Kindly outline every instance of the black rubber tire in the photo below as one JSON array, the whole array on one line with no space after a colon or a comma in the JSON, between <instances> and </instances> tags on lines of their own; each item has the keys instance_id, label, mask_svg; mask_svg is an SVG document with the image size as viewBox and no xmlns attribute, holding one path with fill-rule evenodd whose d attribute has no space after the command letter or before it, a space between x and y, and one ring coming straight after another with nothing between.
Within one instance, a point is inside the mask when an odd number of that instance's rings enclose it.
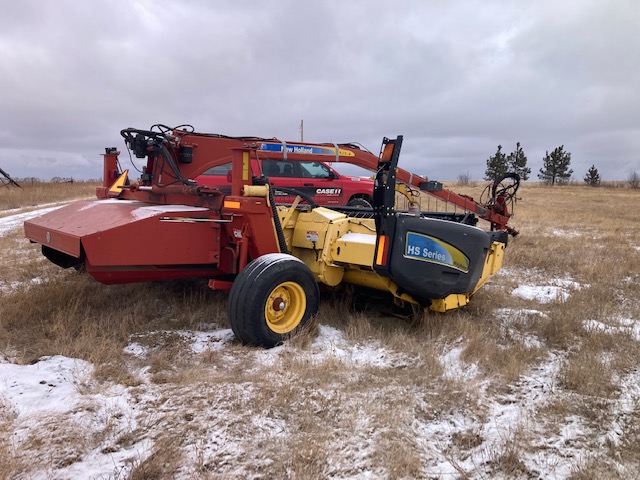
<instances>
[{"instance_id":1,"label":"black rubber tire","mask_svg":"<svg viewBox=\"0 0 640 480\"><path fill-rule=\"evenodd\" d=\"M363 208L372 209L372 206L370 202L365 199L360 197L358 197L351 199L347 204L347 206L354 207L358 207Z\"/></svg>"},{"instance_id":2,"label":"black rubber tire","mask_svg":"<svg viewBox=\"0 0 640 480\"><path fill-rule=\"evenodd\" d=\"M319 300L319 288L313 273L300 259L287 254L275 253L262 256L250 262L237 277L233 284L228 301L228 320L235 335L243 344L271 348L281 343L301 329L318 310ZM293 288L292 294L282 313L275 308L276 300L283 300L277 293L288 288ZM292 319L280 325L267 321L268 312L276 312L275 315L289 315ZM275 306L269 307L270 301Z\"/></svg>"}]
</instances>

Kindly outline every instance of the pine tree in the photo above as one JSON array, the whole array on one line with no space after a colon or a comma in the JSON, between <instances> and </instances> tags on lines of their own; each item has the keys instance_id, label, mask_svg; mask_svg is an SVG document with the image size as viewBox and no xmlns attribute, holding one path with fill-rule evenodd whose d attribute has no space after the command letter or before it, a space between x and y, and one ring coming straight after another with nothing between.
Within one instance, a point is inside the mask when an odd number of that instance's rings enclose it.
<instances>
[{"instance_id":1,"label":"pine tree","mask_svg":"<svg viewBox=\"0 0 640 480\"><path fill-rule=\"evenodd\" d=\"M518 141L516 145L516 150L510 154L507 158L507 163L509 171L515 173L519 175L521 180L524 181L528 180L531 173L531 168L526 167L527 162L527 158L522 149Z\"/></svg>"},{"instance_id":2,"label":"pine tree","mask_svg":"<svg viewBox=\"0 0 640 480\"><path fill-rule=\"evenodd\" d=\"M548 151L543 159L543 167L538 175L538 178L551 185L567 183L574 171L569 168L572 153L564 151L564 145L563 145L553 150L553 151L550 155Z\"/></svg>"},{"instance_id":3,"label":"pine tree","mask_svg":"<svg viewBox=\"0 0 640 480\"><path fill-rule=\"evenodd\" d=\"M584 182L589 186L596 187L600 185L600 181L601 181L600 175L597 169L593 164L592 166L588 171L584 179Z\"/></svg>"},{"instance_id":4,"label":"pine tree","mask_svg":"<svg viewBox=\"0 0 640 480\"><path fill-rule=\"evenodd\" d=\"M487 167L485 173L484 180L492 181L501 180L507 172L508 166L505 154L501 151L502 147L501 145L498 145L497 151L495 155L488 158L486 162Z\"/></svg>"}]
</instances>

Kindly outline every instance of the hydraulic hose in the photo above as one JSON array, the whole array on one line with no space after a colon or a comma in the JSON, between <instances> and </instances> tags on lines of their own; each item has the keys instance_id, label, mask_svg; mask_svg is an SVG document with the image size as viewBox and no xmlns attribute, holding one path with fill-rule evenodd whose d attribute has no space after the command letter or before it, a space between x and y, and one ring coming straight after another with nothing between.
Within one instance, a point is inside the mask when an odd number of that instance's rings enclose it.
<instances>
[{"instance_id":1,"label":"hydraulic hose","mask_svg":"<svg viewBox=\"0 0 640 480\"><path fill-rule=\"evenodd\" d=\"M169 166L177 179L184 184L190 186L195 185L195 182L185 178L181 173L173 158L164 143L168 140L166 134L162 132L156 132L149 130L142 130L131 128L121 130L121 134L125 140L127 147L134 151L136 158L143 158L149 154L148 148L152 146L154 151L160 154L165 161ZM148 138L152 142L147 142Z\"/></svg>"},{"instance_id":2,"label":"hydraulic hose","mask_svg":"<svg viewBox=\"0 0 640 480\"><path fill-rule=\"evenodd\" d=\"M270 185L269 192L269 200L270 204L275 227L278 241L281 252L288 254L290 253L287 247L286 242L277 209L273 192L273 189Z\"/></svg>"}]
</instances>

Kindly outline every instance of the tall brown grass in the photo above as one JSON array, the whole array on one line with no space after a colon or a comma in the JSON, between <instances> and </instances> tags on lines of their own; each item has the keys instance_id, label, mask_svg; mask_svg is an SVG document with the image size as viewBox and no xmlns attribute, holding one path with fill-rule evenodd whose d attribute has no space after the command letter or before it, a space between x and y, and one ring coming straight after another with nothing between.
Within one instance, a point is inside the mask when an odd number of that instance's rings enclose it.
<instances>
[{"instance_id":1,"label":"tall brown grass","mask_svg":"<svg viewBox=\"0 0 640 480\"><path fill-rule=\"evenodd\" d=\"M273 364L261 362L255 350L233 342L222 351L210 349L196 355L177 332L226 327L226 294L209 291L203 281L104 286L77 272L60 270L39 259L41 255L15 232L0 239L2 269L8 275L0 304L0 353L15 363L28 363L43 355L61 354L85 359L96 365L95 380L101 385L119 384L154 391L154 401L147 400L148 423L121 439L130 443L153 435L155 448L150 456L133 462L131 478L156 478L190 470L194 478L273 477L310 478L359 476L363 472L387 478L420 478L439 475L428 468L444 457L462 478L520 477L535 476L527 459L542 454L541 437L558 435L569 417L585 426L580 441L586 455L574 461L574 478L589 478L588 472L608 472L621 478L640 463L640 406L623 415L614 407L621 394L620 380L638 370L638 342L623 320L640 318L640 191L600 187L524 185L519 196L512 225L522 233L508 245L504 270L477 294L467 309L445 315L412 315L395 313L388 303L368 299L354 312L352 296L325 293L315 323L302 337L293 339ZM525 379L558 361L547 400L527 413L535 417L535 426L523 421L506 431L500 445L489 446L481 425L488 421L487 401L505 403L519 401ZM340 329L349 345L375 345L389 352L389 368L363 366L335 356L314 356L313 339L321 325ZM28 454L53 445L51 438L36 433L19 451L0 439L0 474L42 471L43 462L28 463ZM511 295L518 285L542 286L564 281L570 297L543 304ZM457 418L467 419L450 435L441 434L438 452L426 448L415 434L418 428ZM228 446L192 448L214 433L206 426L216 414L216 428L226 431ZM621 443L603 447L602 430L615 421L620 427ZM134 359L122 350L133 338L149 349L146 355ZM60 425L59 434L83 448L68 426ZM0 418L0 436L10 435L13 420ZM471 454L486 460L471 469L462 467ZM585 329L585 320L611 326L611 330ZM459 352L457 371L444 359L453 352ZM423 195L422 208L438 208ZM464 192L478 198L481 188L469 188ZM144 366L149 383L139 376Z\"/></svg>"},{"instance_id":2,"label":"tall brown grass","mask_svg":"<svg viewBox=\"0 0 640 480\"><path fill-rule=\"evenodd\" d=\"M63 201L72 199L88 197L95 197L95 192L98 185L95 181L74 181L73 183L23 182L20 188L9 186L0 187L0 215L4 214L1 210L18 209L33 207L43 204Z\"/></svg>"}]
</instances>

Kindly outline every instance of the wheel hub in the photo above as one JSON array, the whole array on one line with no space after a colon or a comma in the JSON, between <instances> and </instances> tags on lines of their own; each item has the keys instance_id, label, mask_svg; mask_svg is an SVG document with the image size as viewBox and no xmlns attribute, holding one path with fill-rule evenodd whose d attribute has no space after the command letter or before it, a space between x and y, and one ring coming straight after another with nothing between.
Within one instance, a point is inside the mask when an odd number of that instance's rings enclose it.
<instances>
[{"instance_id":1,"label":"wheel hub","mask_svg":"<svg viewBox=\"0 0 640 480\"><path fill-rule=\"evenodd\" d=\"M284 311L286 307L286 301L281 298L277 298L273 300L273 305L272 307L274 311Z\"/></svg>"},{"instance_id":2,"label":"wheel hub","mask_svg":"<svg viewBox=\"0 0 640 480\"><path fill-rule=\"evenodd\" d=\"M306 308L306 296L303 288L297 282L284 282L275 287L270 294L265 305L265 317L268 327L273 331L279 333L288 333L294 330L300 323L304 315Z\"/></svg>"}]
</instances>

